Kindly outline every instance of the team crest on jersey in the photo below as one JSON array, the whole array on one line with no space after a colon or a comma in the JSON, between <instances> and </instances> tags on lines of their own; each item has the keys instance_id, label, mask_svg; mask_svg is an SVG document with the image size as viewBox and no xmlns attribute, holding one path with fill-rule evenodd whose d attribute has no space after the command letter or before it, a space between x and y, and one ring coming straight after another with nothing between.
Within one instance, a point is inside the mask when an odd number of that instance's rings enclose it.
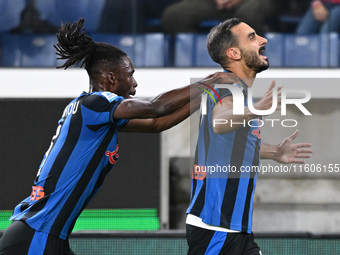
<instances>
[{"instance_id":1,"label":"team crest on jersey","mask_svg":"<svg viewBox=\"0 0 340 255\"><path fill-rule=\"evenodd\" d=\"M105 155L109 157L109 161L111 164L115 164L117 161L119 157L119 147L117 143L116 149L112 152L108 151L110 150L106 151Z\"/></svg>"}]
</instances>

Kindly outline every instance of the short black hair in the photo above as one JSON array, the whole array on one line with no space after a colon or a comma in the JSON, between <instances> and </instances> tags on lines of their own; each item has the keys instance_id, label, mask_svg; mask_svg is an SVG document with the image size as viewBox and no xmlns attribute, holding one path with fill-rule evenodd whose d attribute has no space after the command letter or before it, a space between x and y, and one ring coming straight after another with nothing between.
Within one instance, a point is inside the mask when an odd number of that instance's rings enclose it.
<instances>
[{"instance_id":1,"label":"short black hair","mask_svg":"<svg viewBox=\"0 0 340 255\"><path fill-rule=\"evenodd\" d=\"M231 29L242 22L239 18L232 18L223 22L212 28L210 32L207 37L207 46L209 54L212 60L219 64L223 66L227 64L227 59L225 55L226 50L231 47L234 47L238 45L238 40L236 36L231 32Z\"/></svg>"},{"instance_id":2,"label":"short black hair","mask_svg":"<svg viewBox=\"0 0 340 255\"><path fill-rule=\"evenodd\" d=\"M59 55L58 59L64 59L67 61L62 65L56 67L66 69L72 65L76 65L82 61L81 66L79 67L84 67L87 71L90 78L95 78L103 68L108 68L106 67L114 68L122 62L123 57L127 57L127 54L115 46L108 44L109 43L96 42L89 36L85 34L85 30L83 27L85 19L80 19L71 25L68 21L65 25L62 25L57 35L58 42L54 46L56 50L56 54Z\"/></svg>"}]
</instances>

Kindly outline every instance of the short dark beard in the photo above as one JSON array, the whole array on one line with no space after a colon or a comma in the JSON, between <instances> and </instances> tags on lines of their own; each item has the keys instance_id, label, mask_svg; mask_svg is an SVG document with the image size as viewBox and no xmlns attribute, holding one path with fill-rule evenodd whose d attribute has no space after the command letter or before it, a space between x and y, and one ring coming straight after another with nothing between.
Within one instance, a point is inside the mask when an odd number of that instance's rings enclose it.
<instances>
[{"instance_id":1,"label":"short dark beard","mask_svg":"<svg viewBox=\"0 0 340 255\"><path fill-rule=\"evenodd\" d=\"M253 70L257 73L259 73L269 68L269 63L267 60L267 64L263 63L258 55L253 51L248 51L241 49L241 53L245 60L246 66Z\"/></svg>"}]
</instances>

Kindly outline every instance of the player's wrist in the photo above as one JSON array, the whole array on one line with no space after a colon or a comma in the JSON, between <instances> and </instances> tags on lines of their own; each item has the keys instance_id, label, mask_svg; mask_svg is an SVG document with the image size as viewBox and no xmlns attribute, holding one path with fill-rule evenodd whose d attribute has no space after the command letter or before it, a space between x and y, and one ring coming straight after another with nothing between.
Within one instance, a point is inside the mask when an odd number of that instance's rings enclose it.
<instances>
[{"instance_id":1,"label":"player's wrist","mask_svg":"<svg viewBox=\"0 0 340 255\"><path fill-rule=\"evenodd\" d=\"M271 159L276 161L280 160L278 158L278 146L266 144L262 144L264 145L261 145L261 158L264 159Z\"/></svg>"},{"instance_id":2,"label":"player's wrist","mask_svg":"<svg viewBox=\"0 0 340 255\"><path fill-rule=\"evenodd\" d=\"M259 118L260 116L253 113L252 113L248 107L245 107L244 110L244 118L247 122L248 121Z\"/></svg>"}]
</instances>

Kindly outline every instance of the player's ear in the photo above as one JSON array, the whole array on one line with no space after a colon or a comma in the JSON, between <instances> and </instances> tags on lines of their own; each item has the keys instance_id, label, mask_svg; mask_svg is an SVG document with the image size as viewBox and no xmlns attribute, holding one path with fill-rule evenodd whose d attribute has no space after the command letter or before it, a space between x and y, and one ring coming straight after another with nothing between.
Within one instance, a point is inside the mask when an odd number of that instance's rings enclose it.
<instances>
[{"instance_id":1,"label":"player's ear","mask_svg":"<svg viewBox=\"0 0 340 255\"><path fill-rule=\"evenodd\" d=\"M117 79L117 77L115 73L113 72L108 72L107 78L110 84L115 84Z\"/></svg>"},{"instance_id":2,"label":"player's ear","mask_svg":"<svg viewBox=\"0 0 340 255\"><path fill-rule=\"evenodd\" d=\"M241 54L240 49L235 47L230 47L232 48L228 48L226 52L227 57L233 60L239 60L241 58Z\"/></svg>"}]
</instances>

